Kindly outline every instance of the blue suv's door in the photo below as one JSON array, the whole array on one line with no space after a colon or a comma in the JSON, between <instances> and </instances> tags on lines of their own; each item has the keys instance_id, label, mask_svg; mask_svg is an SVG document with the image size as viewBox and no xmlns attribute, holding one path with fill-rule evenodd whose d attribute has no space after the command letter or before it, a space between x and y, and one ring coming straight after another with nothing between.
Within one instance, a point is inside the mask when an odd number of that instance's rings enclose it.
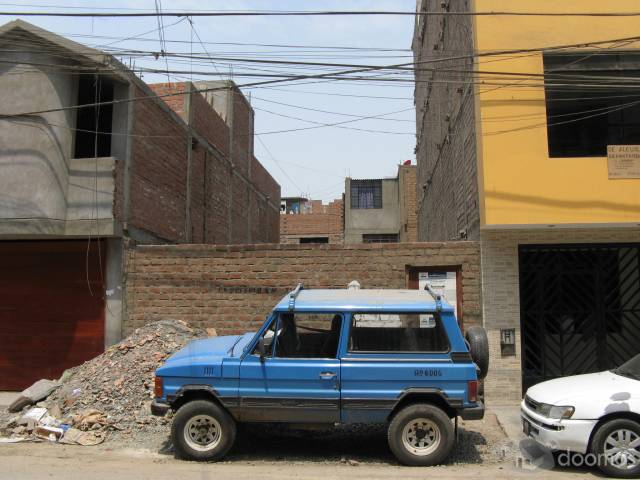
<instances>
[{"instance_id":1,"label":"blue suv's door","mask_svg":"<svg viewBox=\"0 0 640 480\"><path fill-rule=\"evenodd\" d=\"M239 414L242 421L266 421L332 423L340 421L340 362L337 357L337 351L342 323L342 315L286 312L274 316L270 325L263 333L266 355L261 359L258 348L247 354L241 363L239 389Z\"/></svg>"}]
</instances>

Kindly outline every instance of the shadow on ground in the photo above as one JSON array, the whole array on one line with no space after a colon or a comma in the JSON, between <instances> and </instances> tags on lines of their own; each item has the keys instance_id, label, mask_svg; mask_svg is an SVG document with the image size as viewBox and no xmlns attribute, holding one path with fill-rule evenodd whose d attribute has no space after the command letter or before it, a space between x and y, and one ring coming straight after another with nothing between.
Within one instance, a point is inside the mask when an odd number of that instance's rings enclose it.
<instances>
[{"instance_id":1,"label":"shadow on ground","mask_svg":"<svg viewBox=\"0 0 640 480\"><path fill-rule=\"evenodd\" d=\"M389 448L387 441L387 429L385 425L362 425L342 426L324 430L293 430L281 425L263 424L259 425L240 425L235 444L224 462L280 462L345 463L349 464L370 463L398 464ZM483 453L486 449L487 441L481 433L460 428L458 434L458 441L445 464L481 464L488 460ZM169 439L159 449L162 454L173 455L174 451Z\"/></svg>"}]
</instances>

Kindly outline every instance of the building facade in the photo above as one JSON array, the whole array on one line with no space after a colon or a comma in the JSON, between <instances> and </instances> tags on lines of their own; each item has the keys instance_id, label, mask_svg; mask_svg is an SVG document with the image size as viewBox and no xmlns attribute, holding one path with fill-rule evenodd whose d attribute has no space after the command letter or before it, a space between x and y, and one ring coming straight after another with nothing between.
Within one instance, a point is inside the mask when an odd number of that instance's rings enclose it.
<instances>
[{"instance_id":1,"label":"building facade","mask_svg":"<svg viewBox=\"0 0 640 480\"><path fill-rule=\"evenodd\" d=\"M640 153L640 107L632 101L636 86L628 80L640 72L640 52L636 41L614 41L636 35L636 22L629 18L575 17L522 17L433 15L416 17L413 51L416 63L416 88L418 184L418 228L420 240L479 239L481 247L483 320L489 334L492 366L486 382L487 395L495 401L516 401L530 385L554 377L609 369L640 352ZM504 10L507 2L497 0L451 1L419 0L418 11L466 12ZM557 2L549 0L526 0L518 3L518 10L535 12L606 11L609 7L593 0ZM615 10L634 8L633 0L615 2Z\"/></svg>"},{"instance_id":2,"label":"building facade","mask_svg":"<svg viewBox=\"0 0 640 480\"><path fill-rule=\"evenodd\" d=\"M0 284L0 353L0 390L22 388L38 378L55 378L64 370L98 354L120 339L126 307L123 292L126 288L126 276L123 272L127 244L222 243L278 242L280 187L253 156L252 111L236 87L223 88L235 118L221 117L205 95L196 92L191 83L148 86L114 58L19 20L0 26L0 56L4 64L0 74L0 91L4 92L0 121Z\"/></svg>"},{"instance_id":3,"label":"building facade","mask_svg":"<svg viewBox=\"0 0 640 480\"><path fill-rule=\"evenodd\" d=\"M285 197L281 199L280 218L280 243L344 243L344 211L342 199L337 199L325 204L320 200L311 200L301 197Z\"/></svg>"},{"instance_id":4,"label":"building facade","mask_svg":"<svg viewBox=\"0 0 640 480\"><path fill-rule=\"evenodd\" d=\"M382 243L415 242L417 238L416 197L416 165L399 165L397 177L378 179L355 179L347 178L345 182L344 223L344 243Z\"/></svg>"}]
</instances>

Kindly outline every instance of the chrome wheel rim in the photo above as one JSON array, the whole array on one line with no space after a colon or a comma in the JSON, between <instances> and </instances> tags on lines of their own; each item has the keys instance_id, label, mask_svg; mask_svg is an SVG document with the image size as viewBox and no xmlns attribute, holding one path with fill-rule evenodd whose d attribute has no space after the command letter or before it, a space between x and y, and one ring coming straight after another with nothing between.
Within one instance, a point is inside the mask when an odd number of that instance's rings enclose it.
<instances>
[{"instance_id":1,"label":"chrome wheel rim","mask_svg":"<svg viewBox=\"0 0 640 480\"><path fill-rule=\"evenodd\" d=\"M416 418L408 422L405 426L402 433L402 440L404 448L411 453L418 456L424 456L432 454L438 447L441 441L441 433L439 428L436 423L429 419L425 418Z\"/></svg>"},{"instance_id":2,"label":"chrome wheel rim","mask_svg":"<svg viewBox=\"0 0 640 480\"><path fill-rule=\"evenodd\" d=\"M216 419L208 415L198 415L189 419L184 428L183 434L185 441L190 448L199 451L208 451L213 449L220 443L222 436L221 426Z\"/></svg>"},{"instance_id":3,"label":"chrome wheel rim","mask_svg":"<svg viewBox=\"0 0 640 480\"><path fill-rule=\"evenodd\" d=\"M612 432L608 435L604 443L604 455L607 463L616 468L622 470L630 470L640 466L640 435L628 429L620 429Z\"/></svg>"}]
</instances>

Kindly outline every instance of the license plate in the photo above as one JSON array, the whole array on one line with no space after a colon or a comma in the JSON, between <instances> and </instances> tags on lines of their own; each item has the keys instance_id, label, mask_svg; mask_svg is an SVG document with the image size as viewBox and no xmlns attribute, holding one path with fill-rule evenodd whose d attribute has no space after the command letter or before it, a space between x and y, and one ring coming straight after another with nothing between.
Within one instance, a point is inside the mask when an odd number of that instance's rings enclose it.
<instances>
[{"instance_id":1,"label":"license plate","mask_svg":"<svg viewBox=\"0 0 640 480\"><path fill-rule=\"evenodd\" d=\"M528 420L524 419L523 420L523 432L526 436L530 436L531 428L531 424Z\"/></svg>"}]
</instances>

